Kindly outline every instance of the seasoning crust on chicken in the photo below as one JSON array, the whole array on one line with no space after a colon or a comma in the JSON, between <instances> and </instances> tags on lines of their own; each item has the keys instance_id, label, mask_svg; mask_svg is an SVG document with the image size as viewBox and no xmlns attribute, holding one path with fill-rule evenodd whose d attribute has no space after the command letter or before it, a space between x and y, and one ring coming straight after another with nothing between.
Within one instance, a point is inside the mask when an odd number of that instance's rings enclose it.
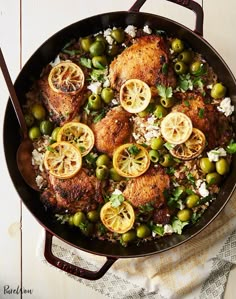
<instances>
[{"instance_id":1,"label":"seasoning crust on chicken","mask_svg":"<svg viewBox=\"0 0 236 299\"><path fill-rule=\"evenodd\" d=\"M95 137L95 146L100 152L105 153L111 157L115 149L119 146L123 144L131 141L131 137L132 125L130 119L130 113L126 112L123 108L119 107L111 109L103 119L97 123L92 125L91 127L94 133Z\"/></svg>"},{"instance_id":2,"label":"seasoning crust on chicken","mask_svg":"<svg viewBox=\"0 0 236 299\"><path fill-rule=\"evenodd\" d=\"M140 176L136 178L129 180L123 193L124 197L131 202L133 206L138 207L145 204L150 203L154 204L155 207L161 207L165 202L165 198L163 192L170 187L170 178L161 167L158 168L150 168L147 172Z\"/></svg>"},{"instance_id":3,"label":"seasoning crust on chicken","mask_svg":"<svg viewBox=\"0 0 236 299\"><path fill-rule=\"evenodd\" d=\"M144 36L136 39L135 43L123 51L117 58L113 60L110 66L109 73L109 79L111 83L111 87L117 90L119 90L121 86L126 80L131 79L139 79L145 82L150 86L154 86L157 84L162 84L166 86L175 86L176 80L172 69L167 67L169 61L167 47L165 41L162 37L154 35ZM163 68L164 64L167 68L164 72Z\"/></svg>"},{"instance_id":4,"label":"seasoning crust on chicken","mask_svg":"<svg viewBox=\"0 0 236 299\"><path fill-rule=\"evenodd\" d=\"M51 120L58 125L62 125L67 122L72 120L78 112L79 107L84 104L84 100L83 89L78 95L72 95L64 93L58 93L52 90L49 85L48 80L48 72L46 72L40 79L38 82L39 90L41 97L42 101L49 112Z\"/></svg>"},{"instance_id":5,"label":"seasoning crust on chicken","mask_svg":"<svg viewBox=\"0 0 236 299\"><path fill-rule=\"evenodd\" d=\"M81 169L77 175L69 179L63 180L59 179L49 174L49 188L44 191L41 195L41 200L47 207L52 208L56 211L65 211L73 214L74 213L79 210L85 211L86 212L97 208L98 203L103 202L102 193L102 189L101 182L95 177L87 174L85 169Z\"/></svg>"}]
</instances>

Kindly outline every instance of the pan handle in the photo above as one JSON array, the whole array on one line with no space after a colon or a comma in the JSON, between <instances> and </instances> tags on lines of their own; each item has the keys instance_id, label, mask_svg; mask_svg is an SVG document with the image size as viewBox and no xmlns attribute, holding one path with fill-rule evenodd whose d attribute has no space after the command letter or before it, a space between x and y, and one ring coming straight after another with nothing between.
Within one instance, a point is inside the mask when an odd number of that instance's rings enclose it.
<instances>
[{"instance_id":1,"label":"pan handle","mask_svg":"<svg viewBox=\"0 0 236 299\"><path fill-rule=\"evenodd\" d=\"M166 0L177 4L178 4L193 11L196 15L196 21L195 28L194 32L201 36L203 36L203 24L204 16L202 7L196 2L192 0ZM139 12L140 10L140 9L146 1L147 0L137 0L129 10L131 12Z\"/></svg>"},{"instance_id":2,"label":"pan handle","mask_svg":"<svg viewBox=\"0 0 236 299\"><path fill-rule=\"evenodd\" d=\"M52 252L52 241L53 235L45 229L45 242L44 255L47 261L52 265L61 270L78 277L90 280L96 280L101 278L109 269L117 259L117 258L106 257L108 258L101 268L97 271L93 271L85 269L79 267L69 263L55 256Z\"/></svg>"}]
</instances>

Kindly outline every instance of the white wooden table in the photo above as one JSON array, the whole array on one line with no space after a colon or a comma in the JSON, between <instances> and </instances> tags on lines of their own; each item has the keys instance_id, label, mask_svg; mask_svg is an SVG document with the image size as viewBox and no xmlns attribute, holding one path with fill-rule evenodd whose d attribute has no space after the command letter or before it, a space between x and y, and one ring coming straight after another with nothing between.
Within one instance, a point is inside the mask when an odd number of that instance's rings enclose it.
<instances>
[{"instance_id":1,"label":"white wooden table","mask_svg":"<svg viewBox=\"0 0 236 299\"><path fill-rule=\"evenodd\" d=\"M42 299L55 298L59 299L88 298L106 298L93 290L72 279L60 272L42 263L36 255L36 250L42 229L27 209L22 204L15 191L8 174L4 157L2 142L0 142L0 173L1 195L0 222L0 298L18 299L23 298ZM13 80L15 79L21 68L38 47L49 37L63 27L81 19L104 12L129 9L135 0L104 1L84 0L0 0L0 44ZM203 5L205 14L204 29L204 38L219 52L236 76L236 58L235 54L236 42L235 36L236 20L236 4L235 0L222 1L218 0L197 1ZM165 16L175 20L193 29L195 20L193 13L163 0L147 0L141 11L150 12ZM0 131L2 135L4 112L8 97L8 92L0 71ZM232 269L225 294L225 299L231 299L235 298L236 285L232 282L236 279L236 270ZM22 287L29 294L4 294L9 285L9 290Z\"/></svg>"}]
</instances>

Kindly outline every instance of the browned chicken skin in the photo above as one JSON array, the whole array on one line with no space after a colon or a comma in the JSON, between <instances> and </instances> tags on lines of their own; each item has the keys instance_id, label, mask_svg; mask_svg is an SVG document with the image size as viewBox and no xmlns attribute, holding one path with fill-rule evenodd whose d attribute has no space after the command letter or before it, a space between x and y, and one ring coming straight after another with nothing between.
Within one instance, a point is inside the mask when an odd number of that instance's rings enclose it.
<instances>
[{"instance_id":1,"label":"browned chicken skin","mask_svg":"<svg viewBox=\"0 0 236 299\"><path fill-rule=\"evenodd\" d=\"M147 172L140 176L136 178L129 180L123 193L124 197L131 202L133 206L138 207L147 203L151 203L157 208L161 207L161 206L165 205L165 199L163 194L164 190L168 189L170 185L170 179L168 175L164 171L161 167L157 168L150 168Z\"/></svg>"},{"instance_id":2,"label":"browned chicken skin","mask_svg":"<svg viewBox=\"0 0 236 299\"><path fill-rule=\"evenodd\" d=\"M194 127L199 129L205 134L208 144L208 148L212 149L218 146L226 145L232 137L232 131L229 124L228 119L221 113L217 109L215 105L205 103L203 97L199 94L189 92L184 94L182 93L177 95L181 100L180 104L174 106L173 110L185 113L192 121Z\"/></svg>"},{"instance_id":3,"label":"browned chicken skin","mask_svg":"<svg viewBox=\"0 0 236 299\"><path fill-rule=\"evenodd\" d=\"M109 71L109 79L111 83L111 87L117 90L119 90L121 86L126 80L131 79L139 79L145 82L150 86L153 86L159 83L165 85L175 86L176 82L172 69L167 69L167 74L163 69L163 65L168 66L168 55L167 48L165 42L163 38L155 35L151 35L147 36L144 36L136 39L135 43L126 49L111 63Z\"/></svg>"},{"instance_id":4,"label":"browned chicken skin","mask_svg":"<svg viewBox=\"0 0 236 299\"><path fill-rule=\"evenodd\" d=\"M70 95L56 92L51 89L48 83L48 72L46 72L38 82L40 92L42 99L42 101L49 112L51 120L58 125L62 125L67 122L73 119L77 113L79 108L84 102L83 91L76 95Z\"/></svg>"},{"instance_id":5,"label":"browned chicken skin","mask_svg":"<svg viewBox=\"0 0 236 299\"><path fill-rule=\"evenodd\" d=\"M90 210L96 209L98 204L103 202L101 187L101 182L97 180L94 176L89 176L84 169L81 169L77 175L70 179L62 180L55 177L49 174L49 183L50 187L43 192L41 196L41 200L47 207L52 208L56 211L66 211L70 213L74 213L79 210L85 211L86 212Z\"/></svg>"},{"instance_id":6,"label":"browned chicken skin","mask_svg":"<svg viewBox=\"0 0 236 299\"><path fill-rule=\"evenodd\" d=\"M131 129L132 127L130 119L130 114L120 107L111 109L107 114L102 120L95 124L91 126L95 136L95 146L100 152L105 153L111 156L116 148L124 143L131 141Z\"/></svg>"}]
</instances>

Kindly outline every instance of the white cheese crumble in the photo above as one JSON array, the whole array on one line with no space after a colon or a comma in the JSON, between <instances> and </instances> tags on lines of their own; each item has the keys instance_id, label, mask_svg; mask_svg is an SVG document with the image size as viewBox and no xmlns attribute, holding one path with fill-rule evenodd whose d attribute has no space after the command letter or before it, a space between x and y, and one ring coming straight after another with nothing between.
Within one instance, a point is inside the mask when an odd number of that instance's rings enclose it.
<instances>
[{"instance_id":1,"label":"white cheese crumble","mask_svg":"<svg viewBox=\"0 0 236 299\"><path fill-rule=\"evenodd\" d=\"M102 88L102 83L100 82L94 82L92 83L86 88L92 91L92 93L97 94L101 92Z\"/></svg>"},{"instance_id":2,"label":"white cheese crumble","mask_svg":"<svg viewBox=\"0 0 236 299\"><path fill-rule=\"evenodd\" d=\"M217 106L218 111L219 111L225 114L226 117L230 116L234 111L234 107L235 106L231 105L231 99L228 97L227 97L223 99L218 107Z\"/></svg>"},{"instance_id":3,"label":"white cheese crumble","mask_svg":"<svg viewBox=\"0 0 236 299\"><path fill-rule=\"evenodd\" d=\"M217 162L221 156L222 157L223 157L227 155L226 150L225 152L224 148L216 148L212 150L207 153L207 155L210 161L213 162Z\"/></svg>"},{"instance_id":4,"label":"white cheese crumble","mask_svg":"<svg viewBox=\"0 0 236 299\"><path fill-rule=\"evenodd\" d=\"M108 34L105 38L108 44L111 45L114 43L114 39L109 35Z\"/></svg>"},{"instance_id":5,"label":"white cheese crumble","mask_svg":"<svg viewBox=\"0 0 236 299\"><path fill-rule=\"evenodd\" d=\"M112 31L112 30L113 29L110 28L106 29L103 33L104 37L110 36Z\"/></svg>"},{"instance_id":6,"label":"white cheese crumble","mask_svg":"<svg viewBox=\"0 0 236 299\"><path fill-rule=\"evenodd\" d=\"M137 31L137 27L136 27L132 25L128 25L125 29L125 32L133 38L136 36Z\"/></svg>"},{"instance_id":7,"label":"white cheese crumble","mask_svg":"<svg viewBox=\"0 0 236 299\"><path fill-rule=\"evenodd\" d=\"M147 25L146 24L143 28L143 32L148 33L146 34L151 34L152 33L152 29Z\"/></svg>"},{"instance_id":8,"label":"white cheese crumble","mask_svg":"<svg viewBox=\"0 0 236 299\"><path fill-rule=\"evenodd\" d=\"M61 61L59 56L58 54L54 60L50 62L50 65L53 67L60 63Z\"/></svg>"},{"instance_id":9,"label":"white cheese crumble","mask_svg":"<svg viewBox=\"0 0 236 299\"><path fill-rule=\"evenodd\" d=\"M164 234L172 234L174 231L171 225L170 224L166 224L165 226L164 224Z\"/></svg>"},{"instance_id":10,"label":"white cheese crumble","mask_svg":"<svg viewBox=\"0 0 236 299\"><path fill-rule=\"evenodd\" d=\"M209 195L209 191L206 186L206 182L205 182L201 180L197 180L196 183L196 185L198 189L199 194L203 197L205 197Z\"/></svg>"},{"instance_id":11,"label":"white cheese crumble","mask_svg":"<svg viewBox=\"0 0 236 299\"><path fill-rule=\"evenodd\" d=\"M44 182L44 180L42 176L41 175L37 175L36 179L35 180L38 187L41 188L43 186Z\"/></svg>"},{"instance_id":12,"label":"white cheese crumble","mask_svg":"<svg viewBox=\"0 0 236 299\"><path fill-rule=\"evenodd\" d=\"M35 166L33 165L39 166L39 170L42 171L43 171L43 166L44 154L39 152L35 149L32 152L32 165Z\"/></svg>"},{"instance_id":13,"label":"white cheese crumble","mask_svg":"<svg viewBox=\"0 0 236 299\"><path fill-rule=\"evenodd\" d=\"M185 206L182 201L183 200L178 200L177 202L180 210L182 210L186 207Z\"/></svg>"},{"instance_id":14,"label":"white cheese crumble","mask_svg":"<svg viewBox=\"0 0 236 299\"><path fill-rule=\"evenodd\" d=\"M113 195L121 195L122 193L119 189L115 189L112 194Z\"/></svg>"},{"instance_id":15,"label":"white cheese crumble","mask_svg":"<svg viewBox=\"0 0 236 299\"><path fill-rule=\"evenodd\" d=\"M103 87L110 87L110 82L108 78L106 78L103 84Z\"/></svg>"}]
</instances>

